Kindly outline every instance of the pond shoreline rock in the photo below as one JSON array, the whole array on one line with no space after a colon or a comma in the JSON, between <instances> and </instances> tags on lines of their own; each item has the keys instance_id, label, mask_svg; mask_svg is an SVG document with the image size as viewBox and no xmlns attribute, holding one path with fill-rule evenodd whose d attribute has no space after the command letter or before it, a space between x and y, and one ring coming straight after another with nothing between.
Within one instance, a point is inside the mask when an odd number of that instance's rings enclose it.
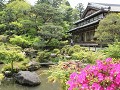
<instances>
[{"instance_id":1,"label":"pond shoreline rock","mask_svg":"<svg viewBox=\"0 0 120 90\"><path fill-rule=\"evenodd\" d=\"M27 86L36 86L40 85L41 82L40 81L39 77L35 72L25 71L19 71L16 75L15 73L15 77L14 77L16 82L19 84Z\"/></svg>"},{"instance_id":2,"label":"pond shoreline rock","mask_svg":"<svg viewBox=\"0 0 120 90\"><path fill-rule=\"evenodd\" d=\"M4 64L4 62L0 61L0 64Z\"/></svg>"},{"instance_id":3,"label":"pond shoreline rock","mask_svg":"<svg viewBox=\"0 0 120 90\"><path fill-rule=\"evenodd\" d=\"M35 61L30 61L28 64L28 71L35 71L39 69L41 67L39 63Z\"/></svg>"}]
</instances>

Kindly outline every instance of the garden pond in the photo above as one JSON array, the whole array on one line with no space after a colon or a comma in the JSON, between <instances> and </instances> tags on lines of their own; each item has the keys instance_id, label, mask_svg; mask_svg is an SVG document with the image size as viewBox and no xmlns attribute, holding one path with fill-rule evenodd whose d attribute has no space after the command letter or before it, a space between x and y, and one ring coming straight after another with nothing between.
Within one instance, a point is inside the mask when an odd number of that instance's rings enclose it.
<instances>
[{"instance_id":1,"label":"garden pond","mask_svg":"<svg viewBox=\"0 0 120 90\"><path fill-rule=\"evenodd\" d=\"M53 84L49 82L48 83L47 77L49 76L45 75L39 75L43 72L41 71L45 70L49 68L41 68L40 70L36 71L36 74L37 72L40 77L41 83L39 86L33 87L29 87L16 84L13 80L8 80L3 82L0 86L0 90L61 90L60 87L59 83L55 83ZM0 70L1 72L2 65L0 65Z\"/></svg>"}]
</instances>

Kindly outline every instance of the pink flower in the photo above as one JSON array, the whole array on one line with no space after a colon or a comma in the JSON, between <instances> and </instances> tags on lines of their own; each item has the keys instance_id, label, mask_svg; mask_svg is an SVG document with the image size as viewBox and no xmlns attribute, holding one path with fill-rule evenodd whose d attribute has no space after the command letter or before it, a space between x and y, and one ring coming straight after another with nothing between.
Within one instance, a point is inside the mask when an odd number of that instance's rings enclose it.
<instances>
[{"instance_id":1,"label":"pink flower","mask_svg":"<svg viewBox=\"0 0 120 90\"><path fill-rule=\"evenodd\" d=\"M107 63L112 61L112 58L108 58L105 60Z\"/></svg>"},{"instance_id":2,"label":"pink flower","mask_svg":"<svg viewBox=\"0 0 120 90\"><path fill-rule=\"evenodd\" d=\"M102 74L100 73L99 72L98 76L97 76L99 81L105 80L104 79L104 78Z\"/></svg>"},{"instance_id":3,"label":"pink flower","mask_svg":"<svg viewBox=\"0 0 120 90\"><path fill-rule=\"evenodd\" d=\"M120 85L120 73L116 76L115 80L116 84Z\"/></svg>"},{"instance_id":4,"label":"pink flower","mask_svg":"<svg viewBox=\"0 0 120 90\"><path fill-rule=\"evenodd\" d=\"M120 89L120 63L113 63L111 58L108 58L104 61L102 61L98 60L96 65L88 66L84 68L79 72L81 73L76 74L78 73L72 73L70 76L70 80L67 82L69 85L70 86L68 90L72 90L76 89L79 90L118 90L119 87Z\"/></svg>"},{"instance_id":5,"label":"pink flower","mask_svg":"<svg viewBox=\"0 0 120 90\"><path fill-rule=\"evenodd\" d=\"M92 86L92 90L100 90L101 86L101 85L97 83L93 83Z\"/></svg>"},{"instance_id":6,"label":"pink flower","mask_svg":"<svg viewBox=\"0 0 120 90\"><path fill-rule=\"evenodd\" d=\"M70 79L73 79L77 77L79 75L75 72L74 72L70 75Z\"/></svg>"},{"instance_id":7,"label":"pink flower","mask_svg":"<svg viewBox=\"0 0 120 90\"><path fill-rule=\"evenodd\" d=\"M89 88L88 84L83 84L81 88L83 90L88 90Z\"/></svg>"}]
</instances>

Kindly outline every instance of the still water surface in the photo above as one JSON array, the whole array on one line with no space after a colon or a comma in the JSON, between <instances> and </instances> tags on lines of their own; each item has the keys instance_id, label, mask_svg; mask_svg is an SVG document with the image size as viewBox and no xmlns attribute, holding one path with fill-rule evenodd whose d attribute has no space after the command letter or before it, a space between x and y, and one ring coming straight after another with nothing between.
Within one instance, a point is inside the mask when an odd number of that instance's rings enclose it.
<instances>
[{"instance_id":1,"label":"still water surface","mask_svg":"<svg viewBox=\"0 0 120 90\"><path fill-rule=\"evenodd\" d=\"M1 86L0 84L0 90L61 90L60 87L59 83L55 83L53 84L48 82L47 79L47 75L40 75L41 72L47 68L43 68L37 71L38 75L39 74L41 82L41 85L40 85L36 87L30 87L19 85L14 83L14 81L10 80L3 83L2 84ZM1 67L2 67L0 64L0 69L1 71Z\"/></svg>"}]
</instances>

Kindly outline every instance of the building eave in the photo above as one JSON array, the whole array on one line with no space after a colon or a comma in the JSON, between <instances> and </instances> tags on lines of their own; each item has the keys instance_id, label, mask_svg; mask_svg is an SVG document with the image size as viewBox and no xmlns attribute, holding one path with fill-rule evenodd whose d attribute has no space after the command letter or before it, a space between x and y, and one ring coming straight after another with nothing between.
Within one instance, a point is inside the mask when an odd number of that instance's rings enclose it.
<instances>
[{"instance_id":1,"label":"building eave","mask_svg":"<svg viewBox=\"0 0 120 90\"><path fill-rule=\"evenodd\" d=\"M108 12L105 10L100 10L86 17L75 22L74 24L77 24L83 21L96 15L103 12Z\"/></svg>"},{"instance_id":2,"label":"building eave","mask_svg":"<svg viewBox=\"0 0 120 90\"><path fill-rule=\"evenodd\" d=\"M68 31L68 33L74 32L75 31L79 29L81 29L90 25L95 24L100 22L98 21L102 20L100 19L97 20L92 22L84 25L82 26L77 27Z\"/></svg>"}]
</instances>

